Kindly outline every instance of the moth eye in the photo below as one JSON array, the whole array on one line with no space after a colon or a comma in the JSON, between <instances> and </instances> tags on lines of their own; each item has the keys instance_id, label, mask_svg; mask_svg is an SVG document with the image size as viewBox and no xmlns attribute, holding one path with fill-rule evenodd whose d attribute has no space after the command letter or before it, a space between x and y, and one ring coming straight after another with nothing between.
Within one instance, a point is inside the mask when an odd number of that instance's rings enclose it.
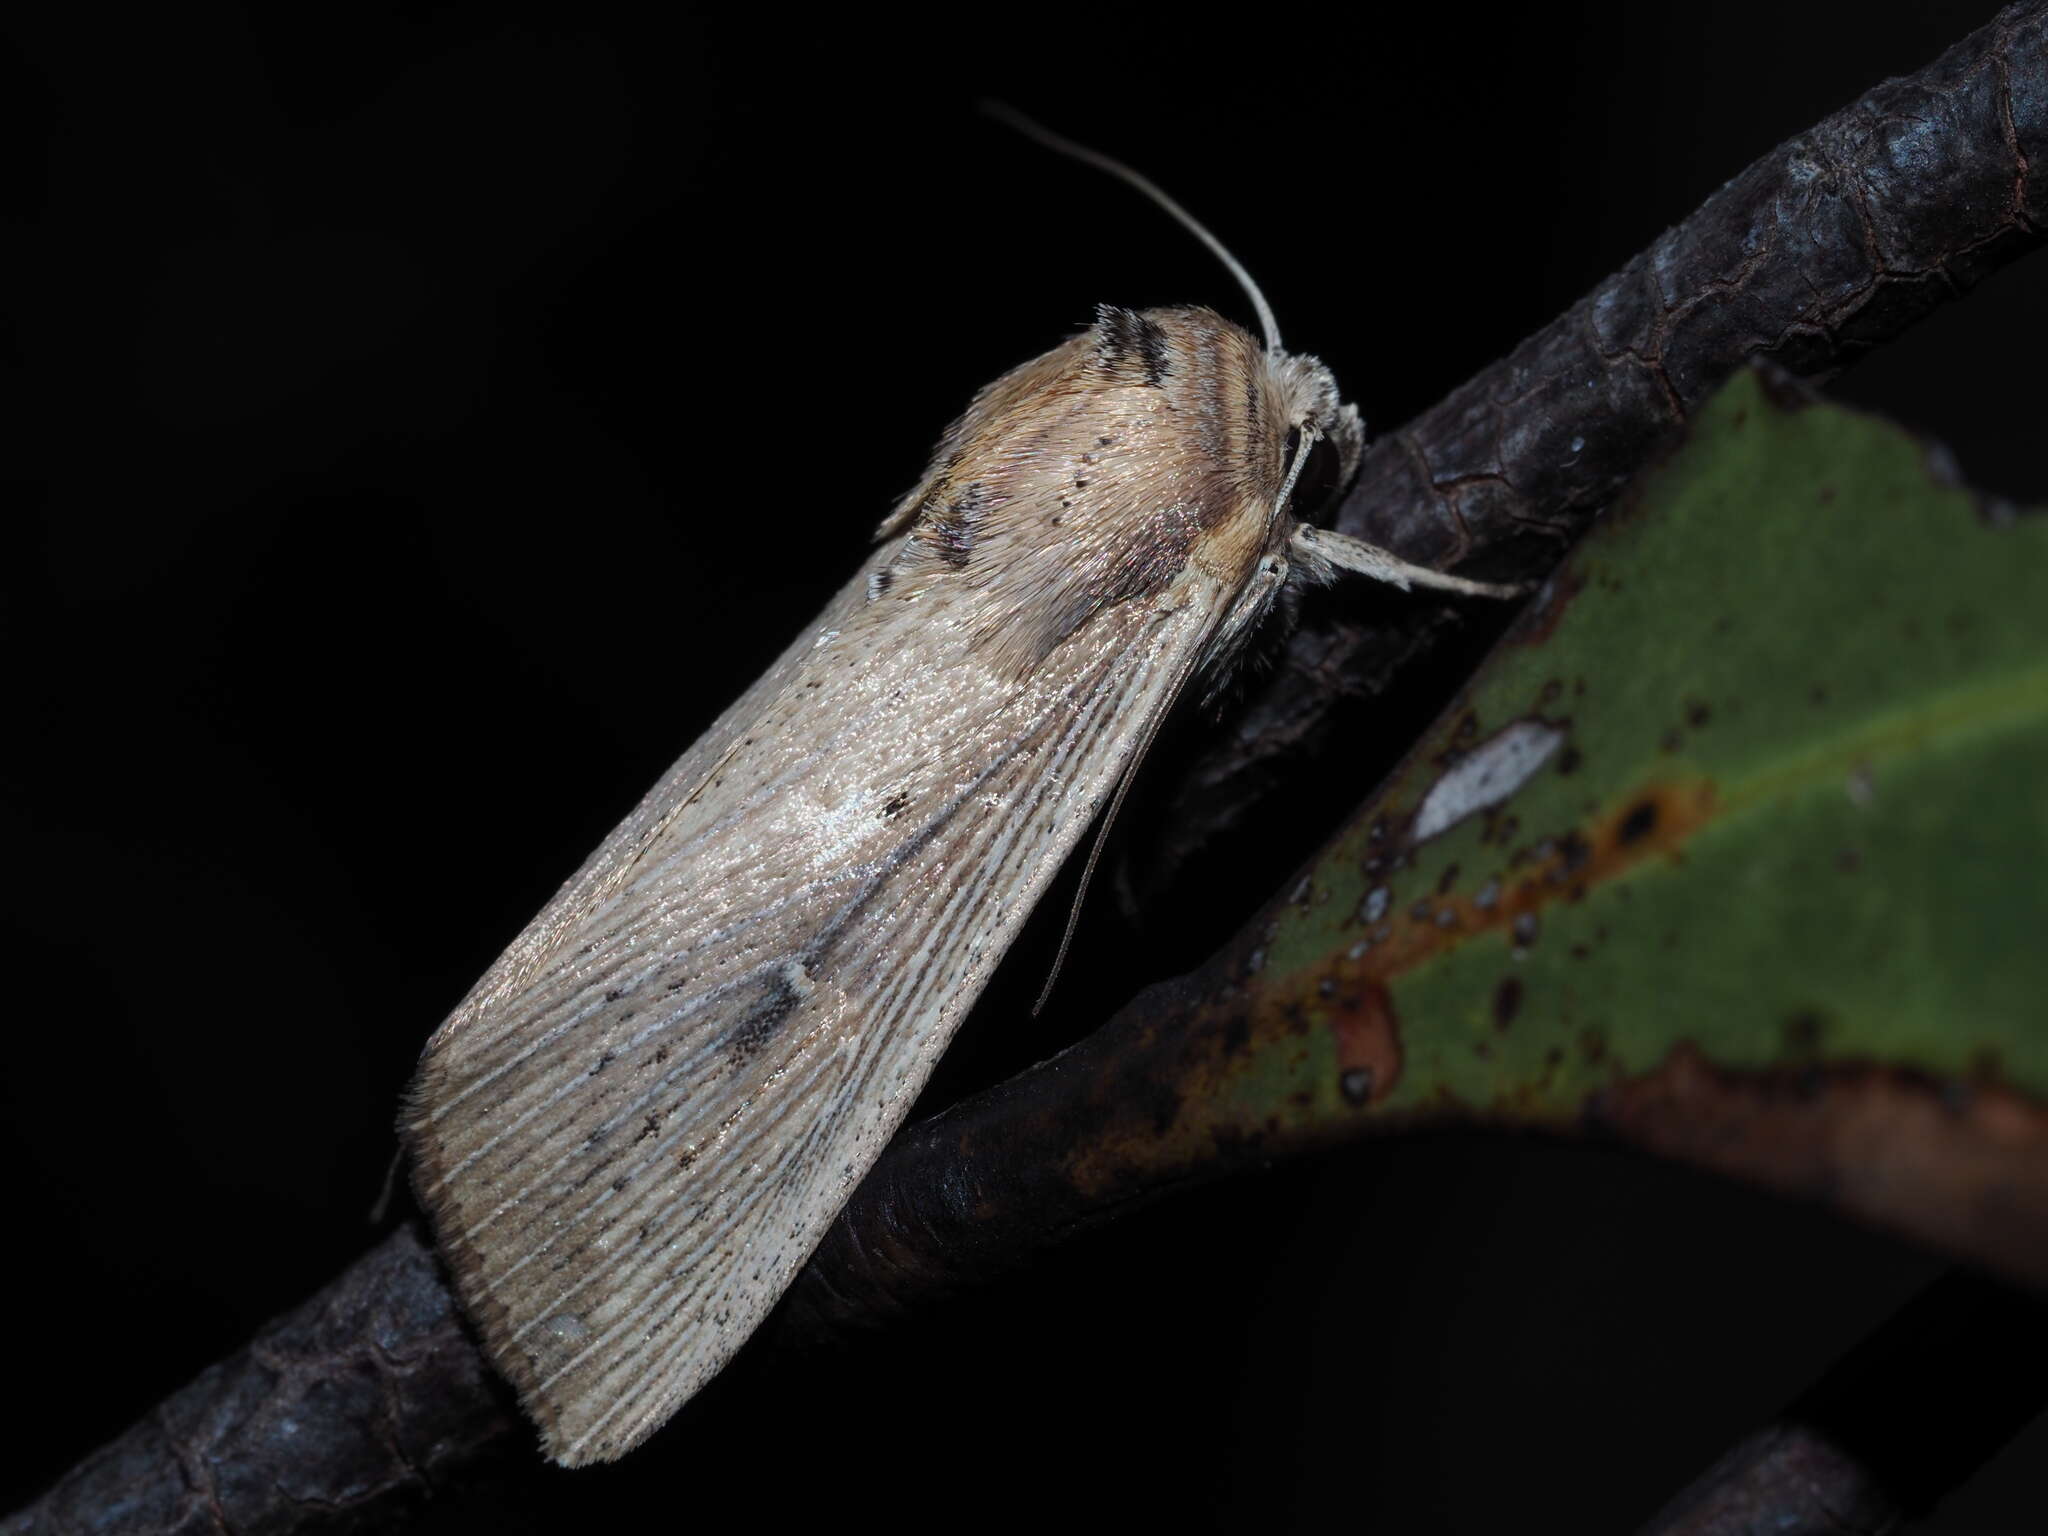
<instances>
[{"instance_id":1,"label":"moth eye","mask_svg":"<svg viewBox=\"0 0 2048 1536\"><path fill-rule=\"evenodd\" d=\"M1325 435L1317 437L1310 445L1307 459L1296 482L1290 501L1290 510L1300 521L1315 522L1343 488L1341 456L1329 437ZM1296 435L1290 432L1290 451Z\"/></svg>"}]
</instances>

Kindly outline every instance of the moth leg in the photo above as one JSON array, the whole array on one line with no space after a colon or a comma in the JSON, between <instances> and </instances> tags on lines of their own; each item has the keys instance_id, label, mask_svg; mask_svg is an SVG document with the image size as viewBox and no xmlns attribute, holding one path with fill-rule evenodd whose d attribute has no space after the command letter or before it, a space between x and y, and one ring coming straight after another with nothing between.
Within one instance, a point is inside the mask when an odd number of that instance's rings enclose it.
<instances>
[{"instance_id":1,"label":"moth leg","mask_svg":"<svg viewBox=\"0 0 2048 1536\"><path fill-rule=\"evenodd\" d=\"M1289 542L1310 571L1328 580L1339 570L1353 572L1407 591L1414 586L1483 597L1512 598L1527 590L1521 585L1487 583L1456 576L1401 560L1390 552L1334 530L1322 529L1305 523L1298 525Z\"/></svg>"}]
</instances>

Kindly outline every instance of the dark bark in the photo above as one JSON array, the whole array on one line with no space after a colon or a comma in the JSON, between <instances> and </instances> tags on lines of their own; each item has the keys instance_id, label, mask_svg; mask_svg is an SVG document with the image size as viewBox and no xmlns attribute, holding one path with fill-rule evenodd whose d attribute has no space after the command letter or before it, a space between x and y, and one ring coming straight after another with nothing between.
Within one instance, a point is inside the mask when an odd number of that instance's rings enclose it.
<instances>
[{"instance_id":1,"label":"dark bark","mask_svg":"<svg viewBox=\"0 0 2048 1536\"><path fill-rule=\"evenodd\" d=\"M1775 1424L1741 1441L1645 1527L1638 1536L1745 1536L1760 1531L1786 1536L1877 1536L1897 1529L1904 1516L1896 1501L1877 1483L1870 1468L1807 1424Z\"/></svg>"},{"instance_id":2,"label":"dark bark","mask_svg":"<svg viewBox=\"0 0 2048 1536\"><path fill-rule=\"evenodd\" d=\"M481 1449L524 1439L516 1407L472 1343L425 1239L408 1226L396 1232L298 1309L268 1325L237 1354L211 1367L118 1438L81 1462L38 1502L0 1525L6 1536L66 1532L278 1533L392 1521L459 1468L475 1471Z\"/></svg>"},{"instance_id":3,"label":"dark bark","mask_svg":"<svg viewBox=\"0 0 2048 1536\"><path fill-rule=\"evenodd\" d=\"M1959 1269L1934 1283L1838 1363L1774 1424L1742 1441L1642 1528L1641 1536L1733 1536L1766 1531L1794 1536L1873 1536L1928 1513L2041 1410L2048 1353L2048 1309L2035 1297Z\"/></svg>"},{"instance_id":4,"label":"dark bark","mask_svg":"<svg viewBox=\"0 0 2048 1536\"><path fill-rule=\"evenodd\" d=\"M1890 82L1758 162L1565 315L1371 452L1339 523L1416 559L1514 577L1541 576L1569 539L1677 429L1693 406L1748 359L1763 356L1806 376L1823 375L1882 342L2036 243L2048 218L2048 179L2029 170L2048 161L2048 0L2015 5L1914 77ZM524 1436L466 1335L418 1237L408 1228L77 1468L4 1532L266 1530L382 1522L488 1445L519 1446ZM981 1139L980 1161L962 1158L961 1127L1002 1114L1013 1091L1080 1115L1116 1114L1066 1058L904 1136L886 1155L797 1287L783 1328L879 1318L1202 1169L1134 1188L1080 1188L1019 1151L1036 1143L1015 1133ZM1343 694L1372 690L1433 639L1412 608L1403 622L1341 624L1302 633L1234 731L1180 775L1161 872L1169 872L1260 797L1283 757L1316 736ZM999 1200L964 1233L965 1191ZM1047 1096L1044 1078L1061 1072L1073 1084Z\"/></svg>"}]
</instances>

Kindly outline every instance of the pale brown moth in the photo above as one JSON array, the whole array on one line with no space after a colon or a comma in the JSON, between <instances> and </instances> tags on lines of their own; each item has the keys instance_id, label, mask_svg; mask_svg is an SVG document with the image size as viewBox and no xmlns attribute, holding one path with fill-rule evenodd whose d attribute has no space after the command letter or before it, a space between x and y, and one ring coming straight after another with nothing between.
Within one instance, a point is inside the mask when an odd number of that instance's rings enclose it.
<instances>
[{"instance_id":1,"label":"pale brown moth","mask_svg":"<svg viewBox=\"0 0 2048 1536\"><path fill-rule=\"evenodd\" d=\"M1287 501L1312 442L1327 438L1350 475L1363 428L1318 360L1284 352L1264 297L1212 236L1134 172L1041 132L1038 136L1137 185L1222 255L1260 313L1263 340L1206 308L1100 309L1091 328L987 385L943 436L926 475L879 526L877 549L813 625L703 734L478 982L428 1043L402 1124L418 1192L492 1363L514 1383L551 1456L568 1466L615 1458L640 1442L724 1365L777 1299L907 1111L941 1051L1064 858L1126 783L1173 702L1197 675L1227 666L1288 587L1350 570L1390 583L1505 596L1296 520Z\"/></svg>"}]
</instances>

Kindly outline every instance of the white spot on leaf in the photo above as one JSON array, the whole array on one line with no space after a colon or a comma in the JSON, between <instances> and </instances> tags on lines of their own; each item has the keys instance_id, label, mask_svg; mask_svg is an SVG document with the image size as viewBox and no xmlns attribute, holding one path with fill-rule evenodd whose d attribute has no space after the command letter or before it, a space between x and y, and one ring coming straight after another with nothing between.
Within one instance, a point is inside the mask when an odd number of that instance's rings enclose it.
<instances>
[{"instance_id":1,"label":"white spot on leaf","mask_svg":"<svg viewBox=\"0 0 2048 1536\"><path fill-rule=\"evenodd\" d=\"M1562 731L1537 721L1525 720L1508 725L1444 772L1427 794L1417 811L1412 835L1417 842L1427 841L1469 816L1510 798L1542 765L1565 739Z\"/></svg>"}]
</instances>

